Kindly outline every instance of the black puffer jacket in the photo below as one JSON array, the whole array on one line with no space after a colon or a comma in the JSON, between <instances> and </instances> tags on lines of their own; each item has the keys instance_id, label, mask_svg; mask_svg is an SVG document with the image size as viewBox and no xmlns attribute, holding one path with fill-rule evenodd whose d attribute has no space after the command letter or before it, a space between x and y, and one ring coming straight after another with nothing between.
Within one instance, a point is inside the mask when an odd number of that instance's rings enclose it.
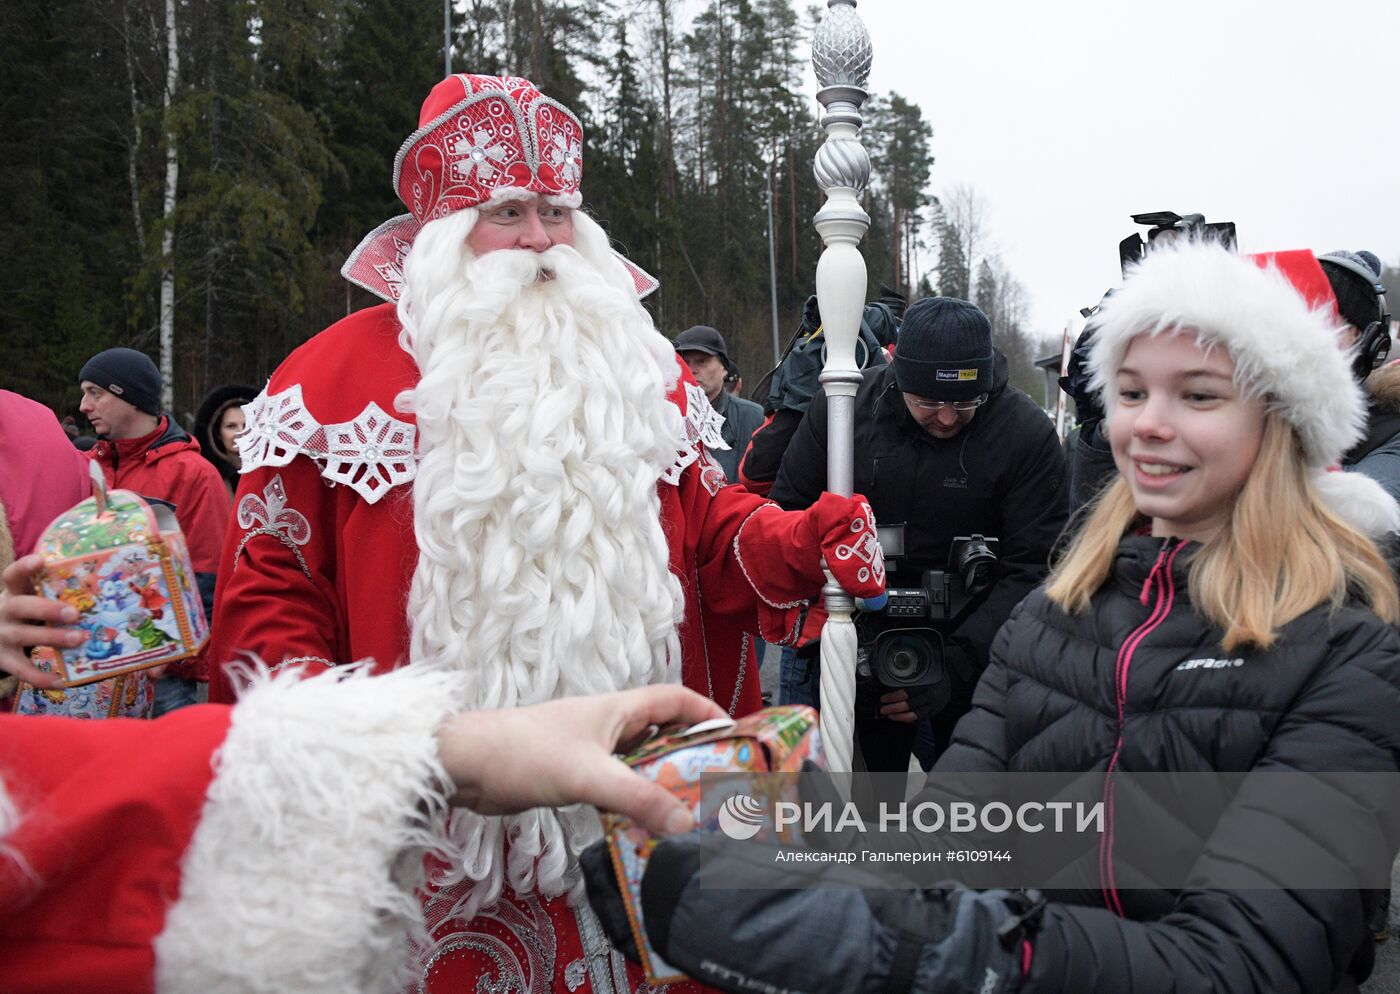
<instances>
[{"instance_id":1,"label":"black puffer jacket","mask_svg":"<svg viewBox=\"0 0 1400 994\"><path fill-rule=\"evenodd\" d=\"M891 586L916 586L920 569L944 569L953 537L977 533L1000 538L999 579L987 597L957 629L978 670L985 664L993 637L1014 606L1046 576L1050 551L1065 523L1068 509L1061 488L1065 473L1064 454L1049 418L1028 396L1008 383L1006 357L997 351L991 395L964 429L951 439L937 439L921 429L907 410L890 365L865 371L855 399L854 488L867 497L880 525L906 524L906 564L914 569L890 577ZM789 446L770 496L788 511L809 507L826 488L827 406L825 394L819 392Z\"/></svg>"},{"instance_id":2,"label":"black puffer jacket","mask_svg":"<svg viewBox=\"0 0 1400 994\"><path fill-rule=\"evenodd\" d=\"M997 637L992 662L936 771L1033 771L1240 772L1255 770L1394 773L1400 766L1400 636L1367 610L1317 608L1284 627L1273 650L1221 652L1221 633L1194 614L1187 595L1187 565L1196 545L1135 536L1122 541L1111 578L1084 615L1068 616L1038 590L1022 603ZM1027 992L1320 992L1350 989L1370 972L1373 942L1364 924L1364 894L1355 890L1152 890L1154 849L1119 825L1112 850L1114 880L1141 888L1113 890L1092 860L1077 892L1059 893L1046 912L1026 986ZM1263 839L1281 831L1279 815L1235 804L1215 826L1190 826L1161 813L1155 832L1200 854L1194 865L1254 866L1252 847L1229 839ZM1332 827L1364 825L1394 852L1400 830L1341 793L1325 815ZM1330 831L1293 839L1300 859L1325 859L1336 839ZM1228 664L1181 665L1229 655ZM1124 918L1105 909L1120 901ZM1236 832L1221 831L1228 818Z\"/></svg>"}]
</instances>

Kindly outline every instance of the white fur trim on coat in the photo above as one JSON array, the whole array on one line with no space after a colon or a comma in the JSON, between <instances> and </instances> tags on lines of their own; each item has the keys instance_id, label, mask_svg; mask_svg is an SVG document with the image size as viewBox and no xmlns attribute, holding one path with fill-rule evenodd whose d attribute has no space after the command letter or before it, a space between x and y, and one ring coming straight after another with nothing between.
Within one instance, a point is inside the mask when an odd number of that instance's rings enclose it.
<instances>
[{"instance_id":1,"label":"white fur trim on coat","mask_svg":"<svg viewBox=\"0 0 1400 994\"><path fill-rule=\"evenodd\" d=\"M1336 319L1324 310L1312 310L1285 276L1273 267L1266 269L1211 242L1180 242L1149 251L1141 263L1130 271L1121 289L1105 300L1094 319L1097 330L1090 357L1094 387L1100 390L1110 419L1117 402L1114 381L1131 339L1140 333L1157 334L1178 329L1196 332L1203 344L1217 343L1226 347L1236 364L1236 383L1252 394L1269 396L1271 409L1279 411L1296 429L1310 466L1320 468L1334 464L1364 433L1367 405L1340 344Z\"/></svg>"},{"instance_id":2,"label":"white fur trim on coat","mask_svg":"<svg viewBox=\"0 0 1400 994\"><path fill-rule=\"evenodd\" d=\"M256 676L234 711L200 821L182 864L181 892L156 943L159 992L270 992L343 994L403 989L411 942L426 939L416 889L422 877L424 849L437 849L447 788L434 733L460 696L454 675L411 667L373 678L363 666L302 679L295 670Z\"/></svg>"},{"instance_id":3,"label":"white fur trim on coat","mask_svg":"<svg viewBox=\"0 0 1400 994\"><path fill-rule=\"evenodd\" d=\"M7 791L4 781L0 778L0 859L9 859L20 860L19 854L10 850L6 843L8 836L18 827L20 820L17 810Z\"/></svg>"},{"instance_id":4,"label":"white fur trim on coat","mask_svg":"<svg viewBox=\"0 0 1400 994\"><path fill-rule=\"evenodd\" d=\"M1400 531L1400 506L1379 482L1358 471L1320 472L1313 476L1314 488L1331 511L1349 525L1376 541Z\"/></svg>"}]
</instances>

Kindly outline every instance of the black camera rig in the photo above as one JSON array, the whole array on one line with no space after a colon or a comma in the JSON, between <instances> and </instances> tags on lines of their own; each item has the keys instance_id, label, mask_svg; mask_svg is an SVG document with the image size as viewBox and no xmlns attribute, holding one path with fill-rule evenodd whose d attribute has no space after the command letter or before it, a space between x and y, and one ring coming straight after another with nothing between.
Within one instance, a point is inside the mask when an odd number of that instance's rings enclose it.
<instances>
[{"instance_id":1,"label":"black camera rig","mask_svg":"<svg viewBox=\"0 0 1400 994\"><path fill-rule=\"evenodd\" d=\"M1203 214L1197 213L1182 215L1169 211L1158 211L1131 215L1133 222L1139 225L1149 226L1146 242L1139 233L1133 233L1119 243L1120 266L1125 277L1129 267L1141 259L1149 245L1158 241L1180 238L1213 238L1233 251L1236 247L1236 227L1234 222L1219 222L1207 223Z\"/></svg>"},{"instance_id":2,"label":"black camera rig","mask_svg":"<svg viewBox=\"0 0 1400 994\"><path fill-rule=\"evenodd\" d=\"M997 538L975 534L953 538L945 570L923 569L918 587L888 587L888 601L879 611L863 611L856 617L858 677L873 678L886 688L930 687L936 713L951 697L952 683L945 657L945 634L953 631L997 579ZM878 536L891 576L899 569L904 553L904 525L879 526Z\"/></svg>"}]
</instances>

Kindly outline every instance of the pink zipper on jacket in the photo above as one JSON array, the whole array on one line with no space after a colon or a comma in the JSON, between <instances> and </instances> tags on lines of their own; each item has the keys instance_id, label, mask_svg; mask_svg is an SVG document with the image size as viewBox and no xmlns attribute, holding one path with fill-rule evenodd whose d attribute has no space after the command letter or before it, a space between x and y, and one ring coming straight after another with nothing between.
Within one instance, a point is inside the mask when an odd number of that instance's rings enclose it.
<instances>
[{"instance_id":1,"label":"pink zipper on jacket","mask_svg":"<svg viewBox=\"0 0 1400 994\"><path fill-rule=\"evenodd\" d=\"M1175 558L1185 543L1179 543L1168 553L1170 540L1166 540L1142 588L1140 602L1147 606L1156 587L1156 600L1147 619L1131 633L1120 648L1116 660L1114 675L1118 733L1114 749L1105 778L1103 795L1107 825L1099 846L1099 864L1102 892L1106 906L1121 918L1125 914L1116 889L1116 880L1113 865L1114 829L1114 798L1113 777L1123 744L1128 675L1133 655L1139 645L1166 620L1174 605L1175 587L1172 569Z\"/></svg>"}]
</instances>

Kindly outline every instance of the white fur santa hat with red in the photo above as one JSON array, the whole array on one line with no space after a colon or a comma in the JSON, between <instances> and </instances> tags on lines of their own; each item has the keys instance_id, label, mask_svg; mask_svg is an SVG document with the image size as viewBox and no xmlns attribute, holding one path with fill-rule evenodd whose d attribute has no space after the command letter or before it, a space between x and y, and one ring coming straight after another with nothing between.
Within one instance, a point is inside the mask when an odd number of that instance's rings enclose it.
<instances>
[{"instance_id":1,"label":"white fur santa hat with red","mask_svg":"<svg viewBox=\"0 0 1400 994\"><path fill-rule=\"evenodd\" d=\"M1343 326L1330 285L1314 255L1306 249L1241 257L1213 241L1182 241L1153 249L1128 273L1123 287L1108 298L1095 316L1096 334L1090 358L1094 387L1099 390L1110 419L1118 399L1112 386L1131 339L1140 334L1154 335L1179 330L1194 332L1202 344L1224 346L1236 363L1236 382L1250 395L1260 395L1294 427L1319 494L1335 514L1374 539L1400 530L1400 507L1378 483L1361 473L1335 471L1344 453L1365 435L1367 399L1354 377L1340 338Z\"/></svg>"}]
</instances>

